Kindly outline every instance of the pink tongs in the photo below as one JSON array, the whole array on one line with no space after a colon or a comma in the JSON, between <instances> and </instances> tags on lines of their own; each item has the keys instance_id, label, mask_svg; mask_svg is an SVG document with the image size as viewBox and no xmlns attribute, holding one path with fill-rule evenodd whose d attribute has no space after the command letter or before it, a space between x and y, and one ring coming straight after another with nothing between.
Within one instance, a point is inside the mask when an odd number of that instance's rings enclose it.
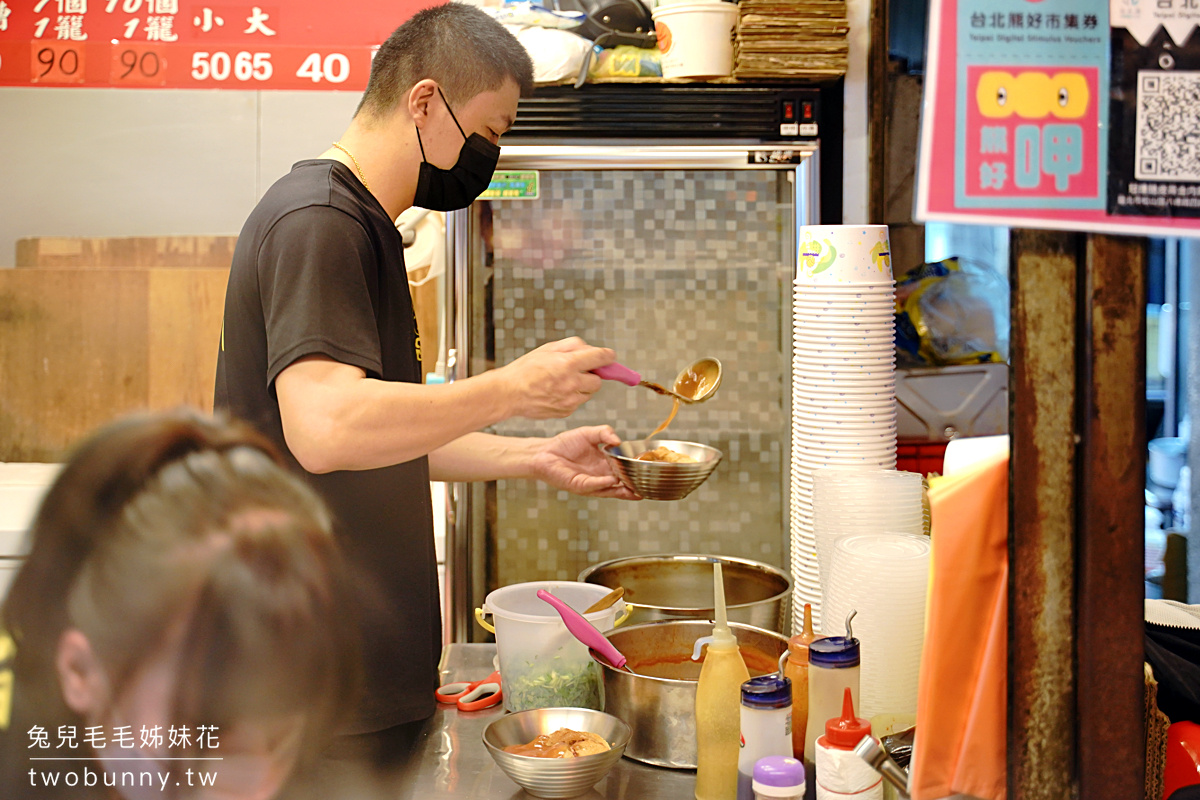
<instances>
[{"instance_id":1,"label":"pink tongs","mask_svg":"<svg viewBox=\"0 0 1200 800\"><path fill-rule=\"evenodd\" d=\"M632 672L626 665L626 658L613 646L611 642L585 618L561 600L546 590L537 590L537 597L548 603L557 610L567 628L578 640L604 657L613 667Z\"/></svg>"}]
</instances>

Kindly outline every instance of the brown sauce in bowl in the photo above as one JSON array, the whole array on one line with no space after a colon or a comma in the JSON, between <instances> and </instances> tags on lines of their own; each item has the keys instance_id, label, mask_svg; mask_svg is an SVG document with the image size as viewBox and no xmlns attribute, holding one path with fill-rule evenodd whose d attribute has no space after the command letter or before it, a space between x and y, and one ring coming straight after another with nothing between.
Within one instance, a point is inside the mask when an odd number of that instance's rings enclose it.
<instances>
[{"instance_id":1,"label":"brown sauce in bowl","mask_svg":"<svg viewBox=\"0 0 1200 800\"><path fill-rule=\"evenodd\" d=\"M550 734L541 734L528 743L509 745L502 748L504 752L517 755L541 758L574 758L601 753L611 749L607 741L597 734L562 728Z\"/></svg>"}]
</instances>

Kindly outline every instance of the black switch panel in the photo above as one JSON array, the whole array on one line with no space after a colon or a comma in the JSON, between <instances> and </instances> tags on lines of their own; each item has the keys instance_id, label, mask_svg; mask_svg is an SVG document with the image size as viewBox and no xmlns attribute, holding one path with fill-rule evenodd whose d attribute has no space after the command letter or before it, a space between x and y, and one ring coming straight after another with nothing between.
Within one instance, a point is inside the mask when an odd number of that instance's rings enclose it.
<instances>
[{"instance_id":1,"label":"black switch panel","mask_svg":"<svg viewBox=\"0 0 1200 800\"><path fill-rule=\"evenodd\" d=\"M819 93L815 90L782 90L776 104L776 125L775 136L780 139L812 139L820 136L819 121Z\"/></svg>"}]
</instances>

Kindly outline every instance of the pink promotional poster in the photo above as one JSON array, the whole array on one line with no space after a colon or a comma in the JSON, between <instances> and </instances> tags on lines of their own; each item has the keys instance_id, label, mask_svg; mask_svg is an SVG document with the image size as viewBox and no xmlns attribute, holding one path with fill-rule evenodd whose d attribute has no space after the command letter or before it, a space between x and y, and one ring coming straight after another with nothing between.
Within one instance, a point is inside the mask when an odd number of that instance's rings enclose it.
<instances>
[{"instance_id":1,"label":"pink promotional poster","mask_svg":"<svg viewBox=\"0 0 1200 800\"><path fill-rule=\"evenodd\" d=\"M1200 236L1200 80L1200 36L1194 35L1200 14L1196 0L1113 0L1108 7L1093 0L932 0L915 216L920 220L1162 236Z\"/></svg>"}]
</instances>

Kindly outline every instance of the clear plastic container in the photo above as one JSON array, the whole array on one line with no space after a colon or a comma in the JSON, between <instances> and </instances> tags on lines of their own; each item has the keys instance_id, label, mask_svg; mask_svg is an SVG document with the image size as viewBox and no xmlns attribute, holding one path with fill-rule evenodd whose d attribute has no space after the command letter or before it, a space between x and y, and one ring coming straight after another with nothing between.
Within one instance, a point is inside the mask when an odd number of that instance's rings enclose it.
<instances>
[{"instance_id":1,"label":"clear plastic container","mask_svg":"<svg viewBox=\"0 0 1200 800\"><path fill-rule=\"evenodd\" d=\"M603 681L600 667L589 654L588 648L571 635L555 608L536 596L538 589L545 589L579 612L602 633L611 630L627 616L625 602L619 599L612 607L584 615L585 609L610 592L609 587L572 581L544 581L518 584L500 588L488 594L482 608L476 610L476 618L483 627L495 632L505 710L511 712L550 707L579 707L603 710ZM494 627L483 619L486 614L492 615Z\"/></svg>"}]
</instances>

